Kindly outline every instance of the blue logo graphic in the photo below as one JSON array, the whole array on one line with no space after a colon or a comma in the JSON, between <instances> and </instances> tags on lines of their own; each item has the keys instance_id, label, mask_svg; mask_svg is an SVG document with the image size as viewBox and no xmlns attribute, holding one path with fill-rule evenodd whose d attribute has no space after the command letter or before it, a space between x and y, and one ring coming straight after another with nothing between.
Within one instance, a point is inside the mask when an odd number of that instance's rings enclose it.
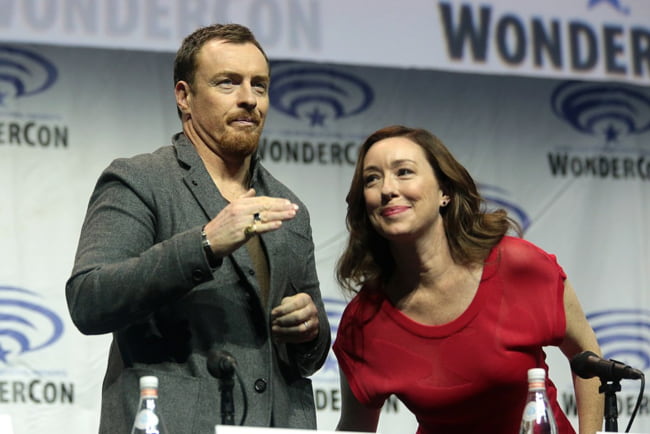
<instances>
[{"instance_id":1,"label":"blue logo graphic","mask_svg":"<svg viewBox=\"0 0 650 434\"><path fill-rule=\"evenodd\" d=\"M587 315L587 318L595 332L604 358L617 360L639 369L644 370L650 368L650 310L634 309L613 309L594 312Z\"/></svg>"},{"instance_id":2,"label":"blue logo graphic","mask_svg":"<svg viewBox=\"0 0 650 434\"><path fill-rule=\"evenodd\" d=\"M63 322L57 314L43 305L39 295L29 290L7 286L0 286L0 362L8 363L8 356L20 355L25 353L37 351L51 345L59 339L63 332Z\"/></svg>"},{"instance_id":3,"label":"blue logo graphic","mask_svg":"<svg viewBox=\"0 0 650 434\"><path fill-rule=\"evenodd\" d=\"M323 300L331 329L331 336L332 342L334 342L342 315L347 303L346 301L332 298L324 298ZM331 348L323 366L319 372L321 378L325 377L331 381L338 381L338 362Z\"/></svg>"},{"instance_id":4,"label":"blue logo graphic","mask_svg":"<svg viewBox=\"0 0 650 434\"><path fill-rule=\"evenodd\" d=\"M286 64L280 62L273 65L273 76L269 92L271 105L277 110L296 119L307 119L311 127L324 126L327 120L338 119L354 116L368 109L374 99L374 94L371 88L361 79L351 74L342 72L330 67Z\"/></svg>"},{"instance_id":5,"label":"blue logo graphic","mask_svg":"<svg viewBox=\"0 0 650 434\"><path fill-rule=\"evenodd\" d=\"M477 187L485 200L486 200L488 209L503 209L508 212L508 215L520 225L524 234L532 222L525 211L521 207L505 198L508 194L506 190L500 187L483 184L479 184Z\"/></svg>"},{"instance_id":6,"label":"blue logo graphic","mask_svg":"<svg viewBox=\"0 0 650 434\"><path fill-rule=\"evenodd\" d=\"M588 4L588 8L591 9L597 6L602 3L608 4L616 10L626 15L630 15L630 8L623 5L620 0L589 0Z\"/></svg>"},{"instance_id":7,"label":"blue logo graphic","mask_svg":"<svg viewBox=\"0 0 650 434\"><path fill-rule=\"evenodd\" d=\"M5 99L9 96L16 98L20 98L34 95L44 91L53 85L57 79L58 73L56 67L49 61L40 55L32 51L4 46L0 46L0 106L5 105Z\"/></svg>"},{"instance_id":8,"label":"blue logo graphic","mask_svg":"<svg viewBox=\"0 0 650 434\"><path fill-rule=\"evenodd\" d=\"M579 132L592 135L603 136L608 144L615 142L622 136L640 134L650 131L650 94L643 93L632 87L621 84L589 83L569 81L559 86L553 93L551 99L552 109L556 115L567 122Z\"/></svg>"}]
</instances>

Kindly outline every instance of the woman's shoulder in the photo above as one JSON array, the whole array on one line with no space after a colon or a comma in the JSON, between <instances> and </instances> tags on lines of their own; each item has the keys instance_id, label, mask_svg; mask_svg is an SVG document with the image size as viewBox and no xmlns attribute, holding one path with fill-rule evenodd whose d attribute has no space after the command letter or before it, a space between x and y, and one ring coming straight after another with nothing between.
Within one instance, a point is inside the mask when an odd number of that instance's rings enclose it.
<instances>
[{"instance_id":1,"label":"woman's shoulder","mask_svg":"<svg viewBox=\"0 0 650 434\"><path fill-rule=\"evenodd\" d=\"M496 259L499 263L501 267L514 272L519 272L523 271L530 272L537 270L545 272L552 270L559 270L563 273L555 255L548 252L532 242L521 238L509 236L505 236L496 247Z\"/></svg>"},{"instance_id":2,"label":"woman's shoulder","mask_svg":"<svg viewBox=\"0 0 650 434\"><path fill-rule=\"evenodd\" d=\"M526 258L531 259L531 257L546 257L553 256L537 245L532 242L522 238L510 236L504 236L497 246L500 254L511 256L517 258Z\"/></svg>"},{"instance_id":3,"label":"woman's shoulder","mask_svg":"<svg viewBox=\"0 0 650 434\"><path fill-rule=\"evenodd\" d=\"M382 292L374 284L364 284L363 286L348 303L344 312L344 316L348 318L348 320L362 323L367 321L375 315L381 308L381 306L385 298Z\"/></svg>"}]
</instances>

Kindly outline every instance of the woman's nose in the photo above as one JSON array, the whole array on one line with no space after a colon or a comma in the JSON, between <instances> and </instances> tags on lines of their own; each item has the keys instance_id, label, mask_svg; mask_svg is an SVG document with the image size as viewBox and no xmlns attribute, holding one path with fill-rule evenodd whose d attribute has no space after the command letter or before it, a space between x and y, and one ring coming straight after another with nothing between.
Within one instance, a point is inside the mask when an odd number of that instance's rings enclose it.
<instances>
[{"instance_id":1,"label":"woman's nose","mask_svg":"<svg viewBox=\"0 0 650 434\"><path fill-rule=\"evenodd\" d=\"M397 187L395 182L389 177L384 177L381 187L381 193L382 197L385 201L389 200L397 195Z\"/></svg>"}]
</instances>

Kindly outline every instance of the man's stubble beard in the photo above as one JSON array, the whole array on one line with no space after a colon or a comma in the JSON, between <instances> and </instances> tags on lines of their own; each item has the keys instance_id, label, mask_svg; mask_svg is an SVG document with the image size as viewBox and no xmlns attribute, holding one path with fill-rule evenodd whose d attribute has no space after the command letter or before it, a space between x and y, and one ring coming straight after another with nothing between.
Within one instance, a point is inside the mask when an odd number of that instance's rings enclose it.
<instances>
[{"instance_id":1,"label":"man's stubble beard","mask_svg":"<svg viewBox=\"0 0 650 434\"><path fill-rule=\"evenodd\" d=\"M261 128L253 132L242 132L228 133L223 136L220 141L220 147L223 152L232 156L244 158L247 157L256 151L258 146L261 134Z\"/></svg>"}]
</instances>

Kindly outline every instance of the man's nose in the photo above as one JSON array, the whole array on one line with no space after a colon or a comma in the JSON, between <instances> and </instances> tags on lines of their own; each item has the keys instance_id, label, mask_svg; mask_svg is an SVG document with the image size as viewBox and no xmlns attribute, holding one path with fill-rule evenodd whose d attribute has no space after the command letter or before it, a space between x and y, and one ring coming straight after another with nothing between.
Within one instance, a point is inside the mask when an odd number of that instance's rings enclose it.
<instances>
[{"instance_id":1,"label":"man's nose","mask_svg":"<svg viewBox=\"0 0 650 434\"><path fill-rule=\"evenodd\" d=\"M238 104L246 107L250 109L255 107L257 104L257 98L254 92L254 90L250 83L243 83L239 86L238 95Z\"/></svg>"}]
</instances>

